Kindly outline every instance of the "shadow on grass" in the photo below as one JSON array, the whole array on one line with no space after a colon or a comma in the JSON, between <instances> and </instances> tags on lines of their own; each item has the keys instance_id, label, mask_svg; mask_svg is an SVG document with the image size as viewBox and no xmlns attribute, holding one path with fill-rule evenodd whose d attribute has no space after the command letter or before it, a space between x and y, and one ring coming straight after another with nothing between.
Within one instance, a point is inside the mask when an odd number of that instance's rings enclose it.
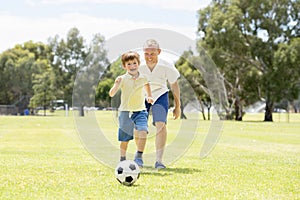
<instances>
[{"instance_id":1,"label":"shadow on grass","mask_svg":"<svg viewBox=\"0 0 300 200\"><path fill-rule=\"evenodd\" d=\"M262 123L260 122L265 123L268 121L260 120L244 120L242 121L233 121L235 122L239 122L244 123L242 122L255 123Z\"/></svg>"},{"instance_id":2,"label":"shadow on grass","mask_svg":"<svg viewBox=\"0 0 300 200\"><path fill-rule=\"evenodd\" d=\"M161 176L171 176L169 175L180 173L185 174L189 174L198 173L202 172L202 170L194 168L172 168L160 169L156 169L152 167L148 166L144 166L142 170L141 169L141 173L142 175Z\"/></svg>"}]
</instances>

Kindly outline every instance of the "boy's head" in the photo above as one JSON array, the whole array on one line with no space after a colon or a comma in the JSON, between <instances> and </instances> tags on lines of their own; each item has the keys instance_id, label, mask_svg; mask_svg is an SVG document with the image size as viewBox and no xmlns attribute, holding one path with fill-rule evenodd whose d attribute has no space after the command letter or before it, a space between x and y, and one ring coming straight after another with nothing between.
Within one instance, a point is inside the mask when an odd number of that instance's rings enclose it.
<instances>
[{"instance_id":1,"label":"boy's head","mask_svg":"<svg viewBox=\"0 0 300 200\"><path fill-rule=\"evenodd\" d=\"M127 72L133 76L137 75L138 73L138 68L140 64L140 58L138 53L136 52L131 51L124 53L121 58L123 68L127 70Z\"/></svg>"},{"instance_id":2,"label":"boy's head","mask_svg":"<svg viewBox=\"0 0 300 200\"><path fill-rule=\"evenodd\" d=\"M126 62L131 61L136 59L136 62L137 60L139 66L140 62L140 57L138 53L133 51L128 51L130 52L127 52L123 54L122 55L121 59L123 67L124 65L125 67Z\"/></svg>"}]
</instances>

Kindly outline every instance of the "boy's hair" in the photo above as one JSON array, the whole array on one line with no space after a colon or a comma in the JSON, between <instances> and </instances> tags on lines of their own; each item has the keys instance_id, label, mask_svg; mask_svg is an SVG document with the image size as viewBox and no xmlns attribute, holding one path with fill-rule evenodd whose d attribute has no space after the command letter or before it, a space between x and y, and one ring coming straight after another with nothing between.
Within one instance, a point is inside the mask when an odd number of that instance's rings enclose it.
<instances>
[{"instance_id":1,"label":"boy's hair","mask_svg":"<svg viewBox=\"0 0 300 200\"><path fill-rule=\"evenodd\" d=\"M159 45L157 41L153 39L149 39L144 43L143 48L143 49L152 48L159 49Z\"/></svg>"},{"instance_id":2,"label":"boy's hair","mask_svg":"<svg viewBox=\"0 0 300 200\"><path fill-rule=\"evenodd\" d=\"M139 65L140 63L140 57L138 53L133 51L128 51L130 52L123 53L121 59L123 67L127 61L137 59Z\"/></svg>"}]
</instances>

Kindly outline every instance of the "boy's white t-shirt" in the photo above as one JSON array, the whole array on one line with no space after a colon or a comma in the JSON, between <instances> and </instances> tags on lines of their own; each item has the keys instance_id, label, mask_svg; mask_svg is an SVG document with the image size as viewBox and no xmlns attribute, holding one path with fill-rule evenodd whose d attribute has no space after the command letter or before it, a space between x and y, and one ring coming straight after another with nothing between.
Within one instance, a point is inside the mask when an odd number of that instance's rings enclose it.
<instances>
[{"instance_id":1,"label":"boy's white t-shirt","mask_svg":"<svg viewBox=\"0 0 300 200\"><path fill-rule=\"evenodd\" d=\"M170 63L160 59L159 58L158 62L152 71L147 67L146 63L142 63L139 68L139 72L144 75L146 75L149 81L150 81L150 85L152 93L152 96L155 102L162 94L163 94L170 90L168 89L167 85L167 81L171 84L177 81L177 80L180 76L180 74L173 64Z\"/></svg>"}]
</instances>

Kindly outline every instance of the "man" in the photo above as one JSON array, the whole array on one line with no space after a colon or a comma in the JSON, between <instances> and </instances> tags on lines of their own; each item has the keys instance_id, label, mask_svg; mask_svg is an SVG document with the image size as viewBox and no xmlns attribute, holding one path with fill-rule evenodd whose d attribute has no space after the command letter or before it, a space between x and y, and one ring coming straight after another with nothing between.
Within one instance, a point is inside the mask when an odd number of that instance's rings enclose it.
<instances>
[{"instance_id":1,"label":"man","mask_svg":"<svg viewBox=\"0 0 300 200\"><path fill-rule=\"evenodd\" d=\"M177 80L180 76L178 71L173 64L164 61L158 58L161 52L159 45L156 40L150 39L145 42L143 47L144 55L145 60L146 64L140 66L139 70L141 74L147 75L150 82L151 90L154 101L153 105L146 102L146 106L148 113L152 106L153 125L154 124L156 128L156 157L155 168L160 169L167 168L162 162L163 155L166 143L167 137L167 131L166 127L169 104L168 98L168 94L169 90L167 86L167 82L169 82L174 98L174 103L175 107L173 111L173 116L175 120L179 117L181 113L180 104L180 89Z\"/></svg>"}]
</instances>

